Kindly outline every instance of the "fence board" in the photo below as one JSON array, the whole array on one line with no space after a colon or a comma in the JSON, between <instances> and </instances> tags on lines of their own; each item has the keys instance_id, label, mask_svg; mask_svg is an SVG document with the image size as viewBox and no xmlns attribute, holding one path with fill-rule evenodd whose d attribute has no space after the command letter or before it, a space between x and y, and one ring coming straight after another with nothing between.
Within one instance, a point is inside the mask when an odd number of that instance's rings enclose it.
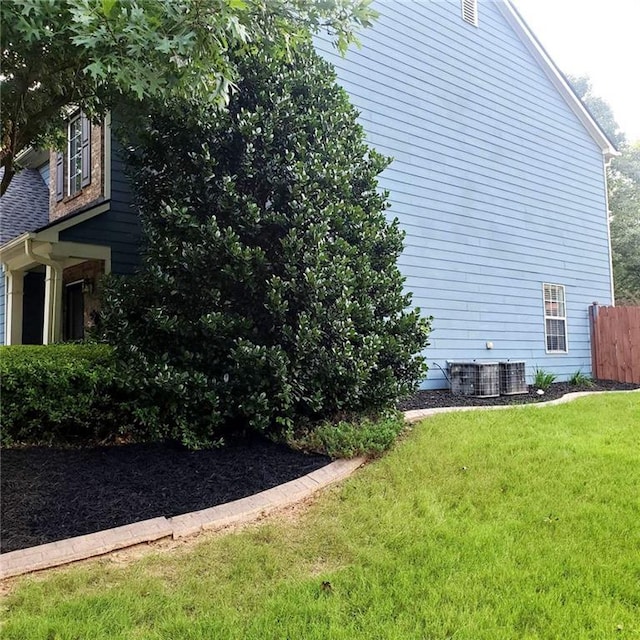
<instances>
[{"instance_id":1,"label":"fence board","mask_svg":"<svg viewBox=\"0 0 640 640\"><path fill-rule=\"evenodd\" d=\"M640 307L600 307L594 304L589 311L591 323L592 349L592 365L594 377L598 379L635 383L640 383Z\"/></svg>"}]
</instances>

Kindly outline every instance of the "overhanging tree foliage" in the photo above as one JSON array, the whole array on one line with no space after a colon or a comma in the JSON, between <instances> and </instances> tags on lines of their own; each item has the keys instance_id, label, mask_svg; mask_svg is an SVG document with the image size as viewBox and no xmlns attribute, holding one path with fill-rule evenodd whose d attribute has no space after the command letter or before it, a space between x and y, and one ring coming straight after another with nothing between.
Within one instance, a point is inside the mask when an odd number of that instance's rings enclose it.
<instances>
[{"instance_id":1,"label":"overhanging tree foliage","mask_svg":"<svg viewBox=\"0 0 640 640\"><path fill-rule=\"evenodd\" d=\"M633 145L626 145L621 149L622 154L612 162L608 177L609 191L609 205L612 215L610 224L616 303L623 305L640 305L640 142Z\"/></svg>"},{"instance_id":2,"label":"overhanging tree foliage","mask_svg":"<svg viewBox=\"0 0 640 640\"><path fill-rule=\"evenodd\" d=\"M429 324L410 304L396 261L402 250L403 234L396 223L385 220L386 194L378 191L376 178L389 161L368 147L345 91L336 84L334 71L306 43L287 61L263 50L238 60L238 88L225 113L202 110L182 102L144 117L140 138L130 142L129 164L146 237L142 271L137 277L114 283L106 293L103 323L105 336L135 371L131 379L144 378L138 392L142 420L159 426L155 436L172 435L193 446L212 442L231 426L267 431L345 414L381 410L414 389L426 370L420 352L426 346Z\"/></svg>"},{"instance_id":3,"label":"overhanging tree foliage","mask_svg":"<svg viewBox=\"0 0 640 640\"><path fill-rule=\"evenodd\" d=\"M0 78L2 109L2 138L0 148L0 165L5 169L0 188L0 195L5 192L15 172L15 155L29 146L40 145L51 146L60 137L66 108L79 107L92 115L102 115L123 96L138 98L177 96L201 102L225 104L236 73L234 61L239 52L250 49L267 34L280 44L281 56L308 30L328 29L341 52L356 39L355 29L368 26L377 14L368 7L370 0L326 0L310 2L306 0L232 0L10 0L3 3L0 15L0 31L2 39L2 74Z\"/></svg>"},{"instance_id":4,"label":"overhanging tree foliage","mask_svg":"<svg viewBox=\"0 0 640 640\"><path fill-rule=\"evenodd\" d=\"M608 200L611 214L610 223L615 294L616 304L640 305L640 143L629 144L624 133L620 129L610 105L603 99L594 95L589 77L569 77L569 81L577 94L589 109L611 141L615 144L622 155L613 159L607 170Z\"/></svg>"}]
</instances>

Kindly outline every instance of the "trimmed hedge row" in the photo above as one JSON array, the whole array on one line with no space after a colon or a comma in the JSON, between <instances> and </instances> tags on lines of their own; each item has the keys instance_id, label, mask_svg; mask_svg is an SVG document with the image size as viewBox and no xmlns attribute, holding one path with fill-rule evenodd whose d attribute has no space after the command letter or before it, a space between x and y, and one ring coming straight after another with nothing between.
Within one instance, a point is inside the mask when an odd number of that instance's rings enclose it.
<instances>
[{"instance_id":1,"label":"trimmed hedge row","mask_svg":"<svg viewBox=\"0 0 640 640\"><path fill-rule=\"evenodd\" d=\"M192 447L202 446L202 442L191 442L175 420L175 404L191 402L194 412L201 404L198 398L187 394L188 385L173 385L174 379L168 378L159 404L157 395L149 396L149 388L157 389L162 381L160 376L150 373L142 380L118 363L112 346L101 344L55 344L44 346L0 346L0 441L3 446L42 445L85 445L100 442L113 442L122 437L129 441L159 441L170 439ZM387 412L371 417L353 415L351 420L346 419L336 422L306 423L299 430L287 429L282 438L292 448L329 454L332 458L362 455L379 455L390 447L404 427L402 415L396 412Z\"/></svg>"},{"instance_id":2,"label":"trimmed hedge row","mask_svg":"<svg viewBox=\"0 0 640 640\"><path fill-rule=\"evenodd\" d=\"M112 437L122 432L122 426L129 421L129 405L116 399L121 395L112 348L106 345L90 344L57 344L44 346L17 345L0 347L0 391L1 441L3 445L24 443L33 444L48 444L53 442L94 441Z\"/></svg>"}]
</instances>

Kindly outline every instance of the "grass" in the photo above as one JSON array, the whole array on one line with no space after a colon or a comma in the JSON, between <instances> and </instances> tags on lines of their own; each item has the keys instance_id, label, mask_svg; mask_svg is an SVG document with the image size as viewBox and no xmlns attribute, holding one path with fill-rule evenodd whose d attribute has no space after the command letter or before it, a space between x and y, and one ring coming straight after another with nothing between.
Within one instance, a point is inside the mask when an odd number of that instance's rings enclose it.
<instances>
[{"instance_id":1,"label":"grass","mask_svg":"<svg viewBox=\"0 0 640 640\"><path fill-rule=\"evenodd\" d=\"M210 536L195 547L150 555L120 567L108 559L38 577L22 579L4 601L2 639L143 639L394 639L633 638L640 638L640 396L636 394L606 394L559 406L439 415L422 423L389 454L368 466L340 487L326 492L302 516L274 518L236 533Z\"/></svg>"},{"instance_id":2,"label":"grass","mask_svg":"<svg viewBox=\"0 0 640 640\"><path fill-rule=\"evenodd\" d=\"M339 458L353 458L358 456L377 457L392 447L400 433L404 431L405 425L403 415L398 410L372 418L367 416L359 420L342 420L337 422L328 422L317 425L311 430L304 430L300 432L291 431L287 438L287 443L291 448L309 452L316 452L325 454L334 459Z\"/></svg>"}]
</instances>

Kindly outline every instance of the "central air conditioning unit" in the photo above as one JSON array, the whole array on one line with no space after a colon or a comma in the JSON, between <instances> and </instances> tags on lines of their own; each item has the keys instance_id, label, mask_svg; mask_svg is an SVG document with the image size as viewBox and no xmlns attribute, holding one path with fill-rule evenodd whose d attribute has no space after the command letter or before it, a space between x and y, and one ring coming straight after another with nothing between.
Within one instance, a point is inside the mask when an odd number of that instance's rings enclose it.
<instances>
[{"instance_id":1,"label":"central air conditioning unit","mask_svg":"<svg viewBox=\"0 0 640 640\"><path fill-rule=\"evenodd\" d=\"M455 395L463 395L484 398L499 396L500 392L499 362L481 362L471 361L463 362L449 361L448 363L450 386L451 393Z\"/></svg>"},{"instance_id":2,"label":"central air conditioning unit","mask_svg":"<svg viewBox=\"0 0 640 640\"><path fill-rule=\"evenodd\" d=\"M500 395L507 395L522 394L528 392L528 386L526 380L525 365L525 361L507 361L499 363L500 373Z\"/></svg>"}]
</instances>

